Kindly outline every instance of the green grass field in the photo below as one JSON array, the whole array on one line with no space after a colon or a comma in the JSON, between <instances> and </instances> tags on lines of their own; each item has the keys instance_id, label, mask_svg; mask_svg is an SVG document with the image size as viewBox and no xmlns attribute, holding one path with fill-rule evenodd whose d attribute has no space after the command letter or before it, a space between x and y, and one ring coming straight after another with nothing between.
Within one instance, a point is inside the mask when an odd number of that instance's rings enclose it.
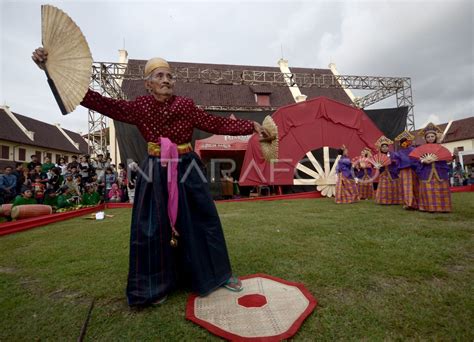
<instances>
[{"instance_id":1,"label":"green grass field","mask_svg":"<svg viewBox=\"0 0 474 342\"><path fill-rule=\"evenodd\" d=\"M473 269L474 193L453 194L454 212L450 214L433 214L405 211L400 207L383 207L367 201L351 205L336 205L329 199L234 203L220 203L218 208L224 228L234 271L238 275L264 273L304 284L318 300L318 306L295 336L295 340L455 340L472 341L474 337L474 274ZM78 218L0 238L0 341L35 340L74 340L78 337L92 297L96 299L86 339L107 341L126 340L180 341L216 339L212 334L185 319L186 291L176 291L163 306L137 311L128 310L124 295L124 288L128 271L129 209L107 210L115 216L104 221L94 221Z\"/></svg>"}]
</instances>

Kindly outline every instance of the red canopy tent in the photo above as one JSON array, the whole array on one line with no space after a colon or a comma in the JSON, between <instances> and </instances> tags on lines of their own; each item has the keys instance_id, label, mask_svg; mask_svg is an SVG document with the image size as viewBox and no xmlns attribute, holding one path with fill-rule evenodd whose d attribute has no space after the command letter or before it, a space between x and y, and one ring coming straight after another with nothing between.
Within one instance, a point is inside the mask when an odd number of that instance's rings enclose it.
<instances>
[{"instance_id":1,"label":"red canopy tent","mask_svg":"<svg viewBox=\"0 0 474 342\"><path fill-rule=\"evenodd\" d=\"M247 147L251 135L240 136L220 135L214 135L207 138L198 140L195 141L195 152L203 159L209 158L230 157L238 157L242 163L243 157ZM237 118L231 113L230 118L235 120Z\"/></svg>"},{"instance_id":2,"label":"red canopy tent","mask_svg":"<svg viewBox=\"0 0 474 342\"><path fill-rule=\"evenodd\" d=\"M364 147L368 147L375 151L375 141L383 134L365 113L361 110L324 97L319 97L314 99L282 107L275 112L272 117L278 127L279 144L278 161L273 163L266 162L263 157L257 136L252 136L249 141L239 181L240 185L246 186L267 185L293 185L295 169L300 161L305 157L306 153L320 148L327 147L338 149L344 144L349 150L350 157L358 156Z\"/></svg>"},{"instance_id":3,"label":"red canopy tent","mask_svg":"<svg viewBox=\"0 0 474 342\"><path fill-rule=\"evenodd\" d=\"M219 135L214 135L207 138L195 141L195 151L201 158L205 164L210 160L218 161L217 171L224 166L224 170L232 170L236 167L237 173L243 162L243 160L251 135L241 136ZM225 196L232 196L234 193L234 188L233 181L223 180L215 182L211 177L212 184L217 184L220 182L222 188L220 189L214 188L215 193ZM210 168L215 168L216 164L211 164ZM223 175L218 173L218 179ZM210 172L214 172L217 170L215 169ZM211 185L211 191L213 189Z\"/></svg>"},{"instance_id":4,"label":"red canopy tent","mask_svg":"<svg viewBox=\"0 0 474 342\"><path fill-rule=\"evenodd\" d=\"M195 141L195 151L199 156L204 158L207 156L217 157L228 156L238 153L244 154L247 148L250 135L244 136L215 135L214 135L207 138Z\"/></svg>"}]
</instances>

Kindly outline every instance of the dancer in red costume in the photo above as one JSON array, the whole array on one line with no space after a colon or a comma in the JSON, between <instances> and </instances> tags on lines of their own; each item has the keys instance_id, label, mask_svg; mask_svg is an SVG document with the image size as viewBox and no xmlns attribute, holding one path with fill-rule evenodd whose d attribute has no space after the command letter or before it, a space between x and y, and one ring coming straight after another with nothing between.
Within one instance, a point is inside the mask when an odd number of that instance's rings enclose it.
<instances>
[{"instance_id":1,"label":"dancer in red costume","mask_svg":"<svg viewBox=\"0 0 474 342\"><path fill-rule=\"evenodd\" d=\"M89 90L80 104L116 120L136 125L148 143L148 156L141 164L142 173L152 177L148 179L140 174L137 179L131 225L129 271L126 294L130 306L140 306L163 302L167 295L181 284L201 295L205 295L222 286L234 291L241 291L241 282L233 276L220 220L206 181L202 171L203 165L190 143L194 127L214 134L247 135L256 132L266 137L259 124L251 121L212 116L196 106L191 99L173 95L175 80L168 63L159 57L147 61L144 72L144 85L150 95L127 101L103 97L99 93ZM47 58L47 52L40 48L33 53L32 59L42 69Z\"/></svg>"}]
</instances>

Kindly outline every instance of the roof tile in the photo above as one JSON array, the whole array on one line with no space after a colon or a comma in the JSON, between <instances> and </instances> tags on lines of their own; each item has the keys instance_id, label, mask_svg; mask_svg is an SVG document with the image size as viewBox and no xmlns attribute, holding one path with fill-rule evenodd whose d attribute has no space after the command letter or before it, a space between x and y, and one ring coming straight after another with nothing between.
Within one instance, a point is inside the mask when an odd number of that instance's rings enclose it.
<instances>
[{"instance_id":1,"label":"roof tile","mask_svg":"<svg viewBox=\"0 0 474 342\"><path fill-rule=\"evenodd\" d=\"M270 105L273 107L279 107L290 104L295 102L288 88L283 86L270 87L267 85L244 85L192 83L184 82L178 80L175 86L175 94L193 99L197 105L206 106L231 106L252 107L259 108L256 103L255 96L255 90L262 90L266 92L271 92L270 97ZM169 62L172 68L180 68L184 67L217 70L233 70L239 72L250 70L280 72L278 67L253 66L197 63L174 62ZM351 101L342 88L325 88L309 87L307 88L300 88L301 92L310 99L320 96L324 96L346 104L351 104ZM145 89L141 80L124 80L122 86L123 90L129 99L133 99L147 94ZM291 71L295 73L322 74L332 74L329 69L291 68ZM143 70L146 60L137 60L131 59L128 63L129 70L138 73Z\"/></svg>"},{"instance_id":2,"label":"roof tile","mask_svg":"<svg viewBox=\"0 0 474 342\"><path fill-rule=\"evenodd\" d=\"M76 153L87 153L87 144L83 138L81 138L79 134L66 130L65 130L75 142L79 143L79 150L62 134L56 126L16 113L12 112L19 121L24 125L27 130L34 132L34 141L31 141L25 134L13 121L4 110L0 108L0 121L2 124L0 131L0 139L19 143L29 145Z\"/></svg>"}]
</instances>

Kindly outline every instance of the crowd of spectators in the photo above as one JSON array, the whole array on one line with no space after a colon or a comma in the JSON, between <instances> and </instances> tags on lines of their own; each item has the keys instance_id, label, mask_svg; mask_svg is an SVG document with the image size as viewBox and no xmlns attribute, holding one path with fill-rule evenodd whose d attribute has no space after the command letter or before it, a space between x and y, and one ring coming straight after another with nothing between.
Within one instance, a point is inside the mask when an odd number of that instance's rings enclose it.
<instances>
[{"instance_id":1,"label":"crowd of spectators","mask_svg":"<svg viewBox=\"0 0 474 342\"><path fill-rule=\"evenodd\" d=\"M469 171L462 167L459 161L456 157L454 157L450 166L449 177L450 175L450 186L464 186L474 184L474 167L471 167L471 170Z\"/></svg>"},{"instance_id":2,"label":"crowd of spectators","mask_svg":"<svg viewBox=\"0 0 474 342\"><path fill-rule=\"evenodd\" d=\"M50 159L46 156L43 163L39 162L36 155L32 155L30 163L17 162L14 167L7 166L0 175L0 204L10 203L16 204L48 204L58 209L78 205L95 205L101 202L133 202L135 183L138 166L135 162L129 165L130 175L127 175L127 168L122 162L117 166L113 164L111 159L99 154L96 158L92 158L88 155L72 156L72 162L66 163L64 158L60 158L57 163L52 163Z\"/></svg>"}]
</instances>

